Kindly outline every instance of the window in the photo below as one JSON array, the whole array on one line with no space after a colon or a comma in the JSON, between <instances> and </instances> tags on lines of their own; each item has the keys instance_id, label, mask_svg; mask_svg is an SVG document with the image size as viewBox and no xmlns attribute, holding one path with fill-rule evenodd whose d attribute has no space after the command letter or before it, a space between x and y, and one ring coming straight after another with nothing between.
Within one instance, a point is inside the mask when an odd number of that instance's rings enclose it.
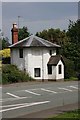
<instances>
[{"instance_id":1,"label":"window","mask_svg":"<svg viewBox=\"0 0 80 120\"><path fill-rule=\"evenodd\" d=\"M60 75L62 70L61 69L61 65L59 65L58 68L58 72Z\"/></svg>"},{"instance_id":2,"label":"window","mask_svg":"<svg viewBox=\"0 0 80 120\"><path fill-rule=\"evenodd\" d=\"M22 58L23 58L23 49L19 49L19 57Z\"/></svg>"},{"instance_id":3,"label":"window","mask_svg":"<svg viewBox=\"0 0 80 120\"><path fill-rule=\"evenodd\" d=\"M52 55L52 50L48 51L50 52L50 55Z\"/></svg>"},{"instance_id":4,"label":"window","mask_svg":"<svg viewBox=\"0 0 80 120\"><path fill-rule=\"evenodd\" d=\"M36 77L40 77L40 68L34 68L34 76Z\"/></svg>"},{"instance_id":5,"label":"window","mask_svg":"<svg viewBox=\"0 0 80 120\"><path fill-rule=\"evenodd\" d=\"M48 74L52 74L52 66L50 65L48 65Z\"/></svg>"}]
</instances>

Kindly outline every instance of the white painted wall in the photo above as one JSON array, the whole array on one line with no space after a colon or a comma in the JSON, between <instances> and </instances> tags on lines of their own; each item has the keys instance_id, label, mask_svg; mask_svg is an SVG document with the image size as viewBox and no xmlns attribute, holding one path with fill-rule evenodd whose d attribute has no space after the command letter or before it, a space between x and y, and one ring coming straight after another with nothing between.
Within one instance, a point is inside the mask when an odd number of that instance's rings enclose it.
<instances>
[{"instance_id":1,"label":"white painted wall","mask_svg":"<svg viewBox=\"0 0 80 120\"><path fill-rule=\"evenodd\" d=\"M11 50L11 64L17 65L17 66L20 70L24 70L24 67L25 67L25 61L24 61L24 57L23 58L19 58L19 49L16 48ZM25 56L23 55L23 56ZM23 52L24 53L24 52Z\"/></svg>"},{"instance_id":2,"label":"white painted wall","mask_svg":"<svg viewBox=\"0 0 80 120\"><path fill-rule=\"evenodd\" d=\"M50 74L48 75L48 79L49 79L52 80L50 79L55 80L56 78L56 66L52 66L52 74Z\"/></svg>"},{"instance_id":3,"label":"white painted wall","mask_svg":"<svg viewBox=\"0 0 80 120\"><path fill-rule=\"evenodd\" d=\"M57 66L52 66L52 75L48 75L47 64L49 60L50 56L49 52L50 50L50 48L41 48L37 47L39 48L35 47L36 48L31 47L33 48L24 48L23 51L23 58L19 58L19 49L15 48L11 50L11 64L13 64L17 65L20 70L24 70L24 67L28 73L35 79L57 79L64 78L64 74L63 70L64 72L64 67L61 61L60 60ZM40 68L41 70L41 76L39 77L34 77L34 68ZM61 64L62 64L62 75L58 75L58 65ZM52 55L56 55L56 50L54 49L53 48Z\"/></svg>"}]
</instances>

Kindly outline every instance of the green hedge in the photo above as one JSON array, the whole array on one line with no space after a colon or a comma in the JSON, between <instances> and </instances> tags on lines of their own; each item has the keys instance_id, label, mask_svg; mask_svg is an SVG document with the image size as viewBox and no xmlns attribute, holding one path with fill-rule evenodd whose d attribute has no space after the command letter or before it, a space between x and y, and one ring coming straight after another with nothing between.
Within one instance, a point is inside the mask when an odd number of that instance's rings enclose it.
<instances>
[{"instance_id":1,"label":"green hedge","mask_svg":"<svg viewBox=\"0 0 80 120\"><path fill-rule=\"evenodd\" d=\"M76 74L74 62L70 60L65 58L64 56L63 58L65 65L65 69L64 73L66 73L64 75L65 79L68 79L72 77L77 77L77 74Z\"/></svg>"},{"instance_id":2,"label":"green hedge","mask_svg":"<svg viewBox=\"0 0 80 120\"><path fill-rule=\"evenodd\" d=\"M9 64L5 64L3 65L2 66L2 84L13 83L20 82L24 82L31 81L34 79L32 78L31 78L29 74L24 72L25 71L20 71L17 67L17 66Z\"/></svg>"}]
</instances>

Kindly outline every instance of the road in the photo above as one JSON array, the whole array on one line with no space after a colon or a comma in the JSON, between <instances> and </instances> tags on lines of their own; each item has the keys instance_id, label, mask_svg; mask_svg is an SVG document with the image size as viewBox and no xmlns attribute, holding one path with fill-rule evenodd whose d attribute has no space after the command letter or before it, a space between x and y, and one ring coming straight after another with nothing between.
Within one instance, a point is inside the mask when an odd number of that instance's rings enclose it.
<instances>
[{"instance_id":1,"label":"road","mask_svg":"<svg viewBox=\"0 0 80 120\"><path fill-rule=\"evenodd\" d=\"M30 117L32 117L31 114L43 111L50 109L67 105L72 104L78 103L78 93L79 89L78 86L78 82L76 81L72 81L74 82L42 82L22 83L10 85L3 86L2 89L2 99L0 99L0 103L1 103L2 103L2 107L1 104L0 105L0 113L2 113L2 117L5 118L19 118L23 116ZM42 116L41 116L42 118L44 117Z\"/></svg>"}]
</instances>

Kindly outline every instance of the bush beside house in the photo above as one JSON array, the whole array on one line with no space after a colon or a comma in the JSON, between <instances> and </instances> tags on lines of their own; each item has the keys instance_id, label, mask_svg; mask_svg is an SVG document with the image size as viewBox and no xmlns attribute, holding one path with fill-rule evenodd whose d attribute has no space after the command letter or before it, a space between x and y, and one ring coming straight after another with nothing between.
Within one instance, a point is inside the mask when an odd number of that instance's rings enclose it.
<instances>
[{"instance_id":1,"label":"bush beside house","mask_svg":"<svg viewBox=\"0 0 80 120\"><path fill-rule=\"evenodd\" d=\"M8 64L4 64L3 66L2 64L2 84L13 83L19 82L23 82L32 81L33 79L33 77L32 79L28 73L25 73L25 71L21 71L16 67L18 66Z\"/></svg>"},{"instance_id":2,"label":"bush beside house","mask_svg":"<svg viewBox=\"0 0 80 120\"><path fill-rule=\"evenodd\" d=\"M68 79L72 77L77 77L77 75L75 69L74 62L68 59L64 58L65 65L65 69L64 73L65 71L64 78L67 79Z\"/></svg>"}]
</instances>

